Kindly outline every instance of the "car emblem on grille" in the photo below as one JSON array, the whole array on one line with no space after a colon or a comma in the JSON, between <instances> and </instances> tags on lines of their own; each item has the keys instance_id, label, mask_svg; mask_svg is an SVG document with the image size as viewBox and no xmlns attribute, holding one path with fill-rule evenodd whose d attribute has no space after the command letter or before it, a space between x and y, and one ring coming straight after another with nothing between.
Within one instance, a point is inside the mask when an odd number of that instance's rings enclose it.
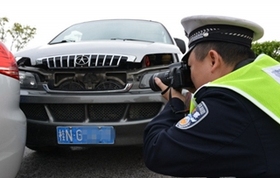
<instances>
[{"instance_id":1,"label":"car emblem on grille","mask_svg":"<svg viewBox=\"0 0 280 178\"><path fill-rule=\"evenodd\" d=\"M77 56L75 62L77 65L86 65L89 61L89 57L84 55L85 56Z\"/></svg>"}]
</instances>

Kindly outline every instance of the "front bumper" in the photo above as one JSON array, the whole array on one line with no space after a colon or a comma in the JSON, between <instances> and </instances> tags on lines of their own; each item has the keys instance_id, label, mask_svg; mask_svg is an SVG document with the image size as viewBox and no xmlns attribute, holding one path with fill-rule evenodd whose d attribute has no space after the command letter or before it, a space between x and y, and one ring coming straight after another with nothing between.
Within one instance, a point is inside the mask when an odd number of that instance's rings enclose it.
<instances>
[{"instance_id":1,"label":"front bumper","mask_svg":"<svg viewBox=\"0 0 280 178\"><path fill-rule=\"evenodd\" d=\"M152 92L142 93L136 92L112 94L102 94L94 95L84 94L74 95L58 94L60 95L33 91L25 91L21 91L21 100L20 105L27 118L27 136L26 145L29 146L43 147L50 146L75 146L73 145L59 145L57 139L56 126L113 126L115 133L115 141L113 145L138 145L143 143L143 132L145 127L163 108L166 101L162 97L159 92Z\"/></svg>"},{"instance_id":2,"label":"front bumper","mask_svg":"<svg viewBox=\"0 0 280 178\"><path fill-rule=\"evenodd\" d=\"M64 145L66 144L60 145L58 144L57 139L56 127L59 126L77 126L77 124L75 125L71 123L65 124L61 123L57 124L44 124L36 122L31 121L29 120L27 124L27 136L26 145L29 146L43 147L64 146L82 146L80 145ZM149 121L148 119L147 121L143 122L139 122L131 124L122 125L118 124L113 126L115 130L116 134L115 138L115 142L113 145L141 145L143 142L143 132L146 125ZM84 146L95 146L93 145L81 145ZM94 124L85 124L88 126ZM112 145L108 145L108 146L112 146Z\"/></svg>"}]
</instances>

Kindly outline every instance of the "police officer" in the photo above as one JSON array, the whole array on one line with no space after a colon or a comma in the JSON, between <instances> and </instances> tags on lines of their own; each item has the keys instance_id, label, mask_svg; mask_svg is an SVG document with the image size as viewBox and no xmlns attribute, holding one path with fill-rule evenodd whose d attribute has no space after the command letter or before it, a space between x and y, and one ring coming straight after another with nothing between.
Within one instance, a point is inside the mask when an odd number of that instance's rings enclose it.
<instances>
[{"instance_id":1,"label":"police officer","mask_svg":"<svg viewBox=\"0 0 280 178\"><path fill-rule=\"evenodd\" d=\"M264 54L256 57L251 48L251 42L260 39L263 35L263 28L257 24L246 20L222 16L210 16L201 15L186 17L181 21L189 41L189 50L185 55L182 60L186 62L190 68L192 82L196 88L190 100L179 92L171 88L163 95L168 101L161 113L147 125L144 134L144 158L146 166L151 170L160 174L181 177L280 177L280 69L280 64L275 60ZM160 78L155 78L155 82L163 91L168 87L161 82ZM182 113L186 108L190 111L186 113Z\"/></svg>"}]
</instances>

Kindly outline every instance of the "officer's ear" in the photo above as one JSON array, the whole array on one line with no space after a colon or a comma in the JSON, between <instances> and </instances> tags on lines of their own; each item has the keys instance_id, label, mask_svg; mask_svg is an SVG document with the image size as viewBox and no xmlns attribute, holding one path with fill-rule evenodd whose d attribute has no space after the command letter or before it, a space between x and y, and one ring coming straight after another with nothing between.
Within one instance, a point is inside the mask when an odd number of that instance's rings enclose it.
<instances>
[{"instance_id":1,"label":"officer's ear","mask_svg":"<svg viewBox=\"0 0 280 178\"><path fill-rule=\"evenodd\" d=\"M231 72L232 71L234 66L228 65L224 62L223 58L216 52L218 51L213 50L209 50L208 55L207 57L211 66L210 69L211 74L213 74L213 79L216 78L218 78Z\"/></svg>"},{"instance_id":2,"label":"officer's ear","mask_svg":"<svg viewBox=\"0 0 280 178\"><path fill-rule=\"evenodd\" d=\"M221 56L216 52L218 51L213 50L209 50L207 55L207 59L209 64L211 68L211 73L213 73L222 67L223 63L224 63Z\"/></svg>"}]
</instances>

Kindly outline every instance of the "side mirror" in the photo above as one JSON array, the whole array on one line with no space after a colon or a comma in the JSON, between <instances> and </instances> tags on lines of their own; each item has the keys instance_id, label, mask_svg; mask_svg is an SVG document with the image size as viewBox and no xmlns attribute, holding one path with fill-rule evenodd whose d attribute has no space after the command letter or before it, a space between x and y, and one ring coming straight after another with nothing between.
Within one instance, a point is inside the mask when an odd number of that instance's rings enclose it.
<instances>
[{"instance_id":1,"label":"side mirror","mask_svg":"<svg viewBox=\"0 0 280 178\"><path fill-rule=\"evenodd\" d=\"M186 51L186 45L184 40L178 38L174 38L175 41L177 46L179 47L180 51L184 54Z\"/></svg>"}]
</instances>

